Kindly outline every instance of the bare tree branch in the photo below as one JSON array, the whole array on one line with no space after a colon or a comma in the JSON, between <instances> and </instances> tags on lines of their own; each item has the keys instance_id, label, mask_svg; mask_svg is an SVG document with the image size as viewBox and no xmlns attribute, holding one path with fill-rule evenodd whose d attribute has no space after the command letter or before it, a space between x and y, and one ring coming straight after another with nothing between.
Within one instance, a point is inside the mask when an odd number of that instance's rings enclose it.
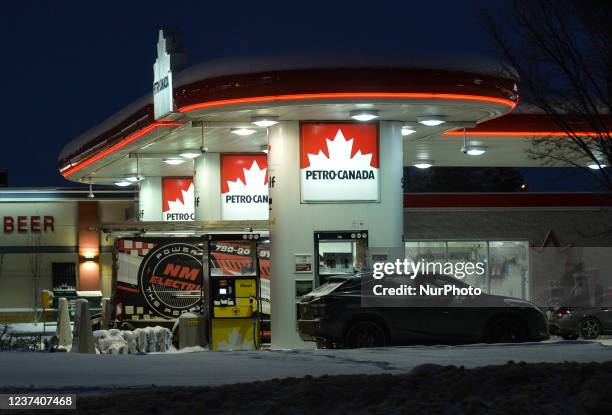
<instances>
[{"instance_id":1,"label":"bare tree branch","mask_svg":"<svg viewBox=\"0 0 612 415\"><path fill-rule=\"evenodd\" d=\"M519 73L521 89L527 100L541 110L567 137L530 138L531 147L527 155L547 165L571 165L585 169L586 164L600 166L599 170L586 169L608 190L612 190L612 139L610 130L612 125L612 23L612 2L603 0L510 0L497 7L492 7L490 3L477 4L485 27L503 61L507 62L506 75Z\"/></svg>"}]
</instances>

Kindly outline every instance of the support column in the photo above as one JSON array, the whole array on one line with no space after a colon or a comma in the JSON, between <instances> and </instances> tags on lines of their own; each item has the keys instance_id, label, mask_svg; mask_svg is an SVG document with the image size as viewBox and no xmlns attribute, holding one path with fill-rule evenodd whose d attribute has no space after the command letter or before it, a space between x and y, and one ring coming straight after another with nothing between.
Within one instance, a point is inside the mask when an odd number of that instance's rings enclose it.
<instances>
[{"instance_id":1,"label":"support column","mask_svg":"<svg viewBox=\"0 0 612 415\"><path fill-rule=\"evenodd\" d=\"M139 213L138 217L140 221L162 221L162 177L147 177L140 182L139 195L139 201L138 205Z\"/></svg>"},{"instance_id":2,"label":"support column","mask_svg":"<svg viewBox=\"0 0 612 415\"><path fill-rule=\"evenodd\" d=\"M217 221L221 220L221 199L220 158L220 153L207 153L195 159L194 166L195 213L195 221Z\"/></svg>"},{"instance_id":3,"label":"support column","mask_svg":"<svg viewBox=\"0 0 612 415\"><path fill-rule=\"evenodd\" d=\"M95 291L100 290L100 266L99 262L100 248L100 232L95 228L98 224L98 202L88 202L80 201L78 204L78 248L80 260L78 277L79 279L77 287L82 291Z\"/></svg>"},{"instance_id":4,"label":"support column","mask_svg":"<svg viewBox=\"0 0 612 415\"><path fill-rule=\"evenodd\" d=\"M314 348L315 344L301 341L297 332L296 317L295 281L314 277L314 268L312 274L295 274L295 254L311 254L313 259L313 268L317 266L317 260L314 256L314 231L368 230L369 247L396 247L401 245L403 229L403 191L401 185L403 173L403 147L400 122L381 122L379 132L380 202L334 203L301 204L300 191L300 179L299 122L290 122L282 122L270 128L269 143L270 148L268 157L270 182L274 184L270 188L271 284L272 348Z\"/></svg>"}]
</instances>

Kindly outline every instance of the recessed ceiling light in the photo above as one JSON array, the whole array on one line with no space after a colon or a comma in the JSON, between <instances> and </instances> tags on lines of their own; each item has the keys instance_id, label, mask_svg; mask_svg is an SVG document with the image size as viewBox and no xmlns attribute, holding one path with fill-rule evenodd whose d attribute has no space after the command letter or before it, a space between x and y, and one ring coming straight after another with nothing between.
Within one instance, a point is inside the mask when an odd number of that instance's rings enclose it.
<instances>
[{"instance_id":1,"label":"recessed ceiling light","mask_svg":"<svg viewBox=\"0 0 612 415\"><path fill-rule=\"evenodd\" d=\"M429 126L437 126L442 124L446 122L445 117L441 116L433 115L431 116L422 116L417 118L417 122L424 125Z\"/></svg>"},{"instance_id":2,"label":"recessed ceiling light","mask_svg":"<svg viewBox=\"0 0 612 415\"><path fill-rule=\"evenodd\" d=\"M416 132L416 131L409 126L403 126L401 130L402 137L403 136L407 136Z\"/></svg>"},{"instance_id":3,"label":"recessed ceiling light","mask_svg":"<svg viewBox=\"0 0 612 415\"><path fill-rule=\"evenodd\" d=\"M462 148L462 152L463 152L468 155L473 156L479 156L485 153L487 150L485 146L479 146L469 145Z\"/></svg>"},{"instance_id":4,"label":"recessed ceiling light","mask_svg":"<svg viewBox=\"0 0 612 415\"><path fill-rule=\"evenodd\" d=\"M230 131L231 133L242 136L248 136L256 132L254 129L246 128L231 128Z\"/></svg>"},{"instance_id":5,"label":"recessed ceiling light","mask_svg":"<svg viewBox=\"0 0 612 415\"><path fill-rule=\"evenodd\" d=\"M174 158L165 158L167 159L163 159L163 162L170 165L179 165L185 162L185 160L184 159Z\"/></svg>"},{"instance_id":6,"label":"recessed ceiling light","mask_svg":"<svg viewBox=\"0 0 612 415\"><path fill-rule=\"evenodd\" d=\"M126 187L132 185L132 183L126 180L122 181L118 181L114 183L117 186L122 187Z\"/></svg>"},{"instance_id":7,"label":"recessed ceiling light","mask_svg":"<svg viewBox=\"0 0 612 415\"><path fill-rule=\"evenodd\" d=\"M418 160L412 165L420 169L425 169L429 168L433 166L433 161L431 160Z\"/></svg>"},{"instance_id":8,"label":"recessed ceiling light","mask_svg":"<svg viewBox=\"0 0 612 415\"><path fill-rule=\"evenodd\" d=\"M358 121L365 122L370 121L379 117L378 115L378 111L374 110L355 110L350 112L350 117Z\"/></svg>"},{"instance_id":9,"label":"recessed ceiling light","mask_svg":"<svg viewBox=\"0 0 612 415\"><path fill-rule=\"evenodd\" d=\"M267 154L269 150L267 143L266 145L262 145L260 148L260 151Z\"/></svg>"},{"instance_id":10,"label":"recessed ceiling light","mask_svg":"<svg viewBox=\"0 0 612 415\"><path fill-rule=\"evenodd\" d=\"M278 123L278 117L276 116L255 116L253 117L252 118L252 124L256 125L260 127L269 127Z\"/></svg>"},{"instance_id":11,"label":"recessed ceiling light","mask_svg":"<svg viewBox=\"0 0 612 415\"><path fill-rule=\"evenodd\" d=\"M136 174L132 174L134 175L129 175L125 177L125 180L132 183L137 182L144 180L144 178L142 175Z\"/></svg>"},{"instance_id":12,"label":"recessed ceiling light","mask_svg":"<svg viewBox=\"0 0 612 415\"><path fill-rule=\"evenodd\" d=\"M587 167L594 170L598 170L607 167L608 166L600 162L599 164L595 163L588 164Z\"/></svg>"},{"instance_id":13,"label":"recessed ceiling light","mask_svg":"<svg viewBox=\"0 0 612 415\"><path fill-rule=\"evenodd\" d=\"M186 159L194 159L200 156L203 153L198 149L185 149L187 150L183 150L178 154L182 157Z\"/></svg>"}]
</instances>

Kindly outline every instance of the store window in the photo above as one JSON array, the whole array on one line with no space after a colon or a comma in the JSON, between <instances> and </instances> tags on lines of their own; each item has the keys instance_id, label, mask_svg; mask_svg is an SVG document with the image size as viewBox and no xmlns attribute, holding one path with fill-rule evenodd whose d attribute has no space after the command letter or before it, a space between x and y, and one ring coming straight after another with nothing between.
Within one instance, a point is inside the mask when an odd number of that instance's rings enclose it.
<instances>
[{"instance_id":1,"label":"store window","mask_svg":"<svg viewBox=\"0 0 612 415\"><path fill-rule=\"evenodd\" d=\"M529 298L528 285L528 272L529 268L528 253L528 243L524 241L519 242L509 241L491 241L489 244L489 257L490 265L489 267L490 291L496 294L522 298Z\"/></svg>"},{"instance_id":2,"label":"store window","mask_svg":"<svg viewBox=\"0 0 612 415\"><path fill-rule=\"evenodd\" d=\"M480 288L485 292L489 292L488 280L486 271L488 263L487 252L487 241L449 241L447 244L447 250L448 254L447 261L454 264L462 262L480 263L484 264L485 270L485 275L471 275L463 277L464 282L474 287Z\"/></svg>"},{"instance_id":3,"label":"store window","mask_svg":"<svg viewBox=\"0 0 612 415\"><path fill-rule=\"evenodd\" d=\"M481 288L483 292L498 295L503 295L526 299L530 299L529 284L529 243L525 241L405 241L405 256L410 261L418 261L422 259L430 262L435 261L456 263L461 262L484 262L485 274L481 276L474 275L465 277L463 281L472 286Z\"/></svg>"},{"instance_id":4,"label":"store window","mask_svg":"<svg viewBox=\"0 0 612 415\"><path fill-rule=\"evenodd\" d=\"M325 241L319 243L319 275L324 276L344 274L354 274L354 270L356 253L356 243L353 241Z\"/></svg>"},{"instance_id":5,"label":"store window","mask_svg":"<svg viewBox=\"0 0 612 415\"><path fill-rule=\"evenodd\" d=\"M446 258L446 242L424 241L418 241L414 242L406 242L405 245L406 259L416 262L422 259L430 262L437 261L444 261Z\"/></svg>"},{"instance_id":6,"label":"store window","mask_svg":"<svg viewBox=\"0 0 612 415\"><path fill-rule=\"evenodd\" d=\"M52 278L53 290L76 290L76 264L71 262L52 262Z\"/></svg>"}]
</instances>

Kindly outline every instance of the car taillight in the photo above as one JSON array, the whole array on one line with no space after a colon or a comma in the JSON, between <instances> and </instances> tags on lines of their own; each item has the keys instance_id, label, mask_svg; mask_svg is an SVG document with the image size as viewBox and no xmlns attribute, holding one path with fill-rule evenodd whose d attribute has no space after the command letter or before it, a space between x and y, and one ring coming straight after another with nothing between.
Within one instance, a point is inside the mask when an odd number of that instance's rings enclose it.
<instances>
[{"instance_id":1,"label":"car taillight","mask_svg":"<svg viewBox=\"0 0 612 415\"><path fill-rule=\"evenodd\" d=\"M571 314L571 309L568 307L561 307L554 312L554 315L560 318L565 316L569 314Z\"/></svg>"}]
</instances>

